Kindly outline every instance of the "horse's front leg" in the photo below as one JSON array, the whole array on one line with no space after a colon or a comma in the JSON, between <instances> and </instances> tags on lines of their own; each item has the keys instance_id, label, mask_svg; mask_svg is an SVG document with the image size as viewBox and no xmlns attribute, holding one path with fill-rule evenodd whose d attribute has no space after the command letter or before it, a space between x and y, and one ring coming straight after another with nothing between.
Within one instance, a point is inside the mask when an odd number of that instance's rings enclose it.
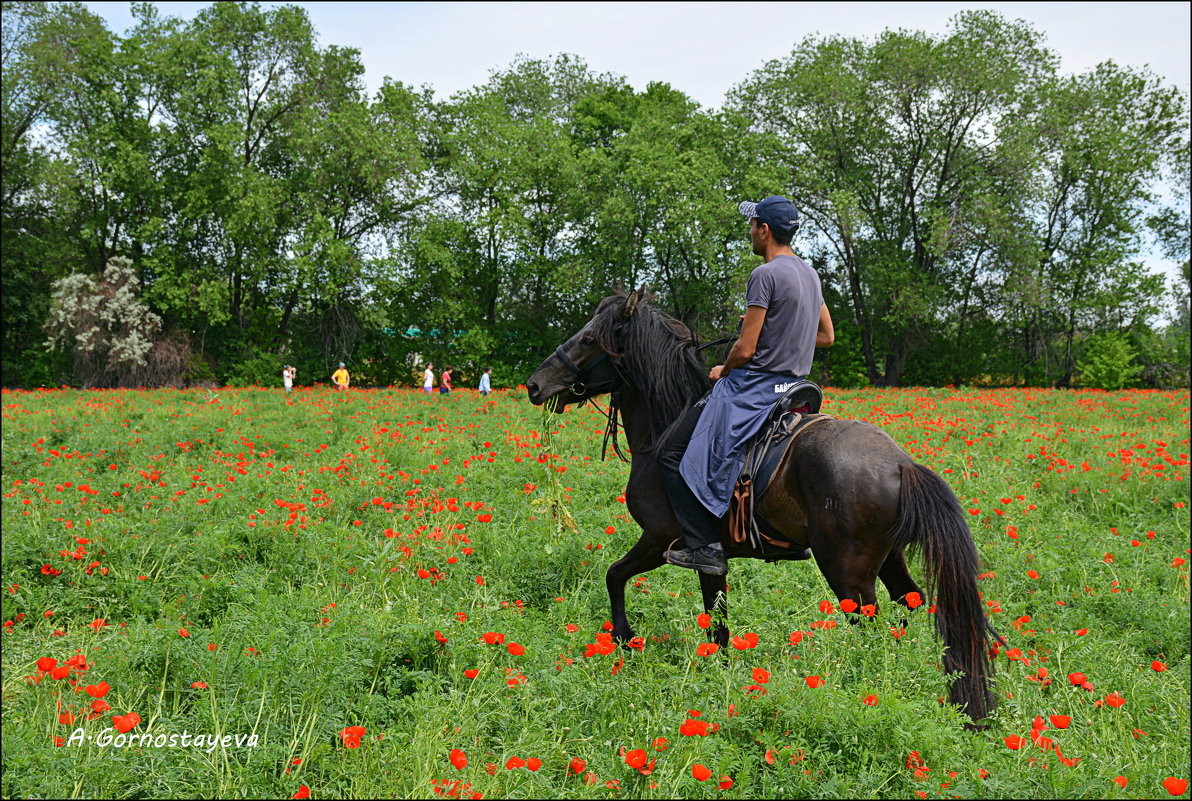
<instances>
[{"instance_id":1,"label":"horse's front leg","mask_svg":"<svg viewBox=\"0 0 1192 801\"><path fill-rule=\"evenodd\" d=\"M711 616L714 622L714 626L710 632L711 640L721 647L727 646L729 639L729 630L727 626L727 581L725 576L720 576L699 572L700 585L705 612Z\"/></svg>"},{"instance_id":2,"label":"horse's front leg","mask_svg":"<svg viewBox=\"0 0 1192 801\"><path fill-rule=\"evenodd\" d=\"M609 596L614 639L623 644L627 643L635 637L635 633L627 618L625 596L625 589L627 582L631 577L650 571L664 564L663 552L666 546L661 546L644 532L632 549L623 557L611 566L606 575L606 584Z\"/></svg>"}]
</instances>

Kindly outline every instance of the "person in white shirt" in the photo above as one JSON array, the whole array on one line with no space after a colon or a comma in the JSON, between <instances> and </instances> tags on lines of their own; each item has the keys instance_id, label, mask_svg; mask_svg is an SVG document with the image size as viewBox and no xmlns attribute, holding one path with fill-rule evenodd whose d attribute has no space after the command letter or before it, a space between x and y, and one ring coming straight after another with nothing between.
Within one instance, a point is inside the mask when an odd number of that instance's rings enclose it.
<instances>
[{"instance_id":1,"label":"person in white shirt","mask_svg":"<svg viewBox=\"0 0 1192 801\"><path fill-rule=\"evenodd\" d=\"M292 390L293 380L296 375L296 369L287 363L283 369L283 382L285 391L288 395Z\"/></svg>"},{"instance_id":2,"label":"person in white shirt","mask_svg":"<svg viewBox=\"0 0 1192 801\"><path fill-rule=\"evenodd\" d=\"M433 364L428 363L423 378L423 391L428 394L433 392L434 377Z\"/></svg>"},{"instance_id":3,"label":"person in white shirt","mask_svg":"<svg viewBox=\"0 0 1192 801\"><path fill-rule=\"evenodd\" d=\"M487 367L481 377L478 389L483 396L487 396L491 390L490 379L490 374L493 368Z\"/></svg>"}]
</instances>

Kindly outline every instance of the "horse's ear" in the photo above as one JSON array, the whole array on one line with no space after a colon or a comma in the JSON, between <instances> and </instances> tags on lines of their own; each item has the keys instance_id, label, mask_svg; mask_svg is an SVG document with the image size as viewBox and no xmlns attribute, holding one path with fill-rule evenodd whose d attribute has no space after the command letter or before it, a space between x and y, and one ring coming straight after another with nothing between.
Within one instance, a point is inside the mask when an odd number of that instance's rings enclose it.
<instances>
[{"instance_id":1,"label":"horse's ear","mask_svg":"<svg viewBox=\"0 0 1192 801\"><path fill-rule=\"evenodd\" d=\"M639 290L633 290L628 295L621 314L623 319L629 319L636 313L637 307L641 297Z\"/></svg>"}]
</instances>

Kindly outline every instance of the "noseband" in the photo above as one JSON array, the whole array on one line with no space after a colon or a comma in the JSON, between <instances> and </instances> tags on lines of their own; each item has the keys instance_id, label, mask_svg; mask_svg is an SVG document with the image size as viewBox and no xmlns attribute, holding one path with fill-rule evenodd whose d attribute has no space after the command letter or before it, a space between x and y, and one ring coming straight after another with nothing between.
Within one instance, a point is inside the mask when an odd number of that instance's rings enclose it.
<instances>
[{"instance_id":1,"label":"noseband","mask_svg":"<svg viewBox=\"0 0 1192 801\"><path fill-rule=\"evenodd\" d=\"M612 379L591 384L587 380L592 370L605 361L609 359L608 353L602 351L598 357L581 368L577 366L559 345L555 350L555 355L563 362L564 366L576 375L572 383L567 390L577 396L581 396L588 392L599 394L606 391L611 391L619 385L619 373Z\"/></svg>"},{"instance_id":2,"label":"noseband","mask_svg":"<svg viewBox=\"0 0 1192 801\"><path fill-rule=\"evenodd\" d=\"M609 354L603 350L598 357L580 369L559 345L554 352L565 366L575 374L574 382L567 388L573 395L582 396L586 393L591 392L598 394L608 391L610 395L609 407L607 411L597 409L606 416L608 422L605 431L601 457L602 461L606 458L610 440L614 452L621 460L627 462L627 458L621 450L617 439L620 392L623 382L620 371L614 362L614 378L588 385L586 378L594 368L609 359ZM595 406L593 399L589 397L580 402L591 402Z\"/></svg>"}]
</instances>

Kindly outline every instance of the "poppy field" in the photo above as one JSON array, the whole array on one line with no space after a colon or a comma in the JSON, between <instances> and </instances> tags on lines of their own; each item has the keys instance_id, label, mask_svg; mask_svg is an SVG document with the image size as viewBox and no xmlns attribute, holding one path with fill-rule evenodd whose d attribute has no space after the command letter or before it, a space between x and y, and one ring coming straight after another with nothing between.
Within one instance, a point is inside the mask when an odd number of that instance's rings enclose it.
<instances>
[{"instance_id":1,"label":"poppy field","mask_svg":"<svg viewBox=\"0 0 1192 801\"><path fill-rule=\"evenodd\" d=\"M710 645L694 572L667 566L630 581L627 607L640 638L620 649L610 635L604 573L638 538L622 496L629 466L600 458L604 418L589 405L551 416L528 404L524 389L428 396L417 390L228 389L2 392L3 797L867 798L1187 798L1189 783L1189 392L933 389L825 390L825 413L876 423L956 490L983 562L978 584L991 621L1006 643L995 648L997 708L981 732L949 705L930 597L909 613L892 603L842 610L814 564L733 560L728 577L730 646Z\"/></svg>"}]
</instances>

